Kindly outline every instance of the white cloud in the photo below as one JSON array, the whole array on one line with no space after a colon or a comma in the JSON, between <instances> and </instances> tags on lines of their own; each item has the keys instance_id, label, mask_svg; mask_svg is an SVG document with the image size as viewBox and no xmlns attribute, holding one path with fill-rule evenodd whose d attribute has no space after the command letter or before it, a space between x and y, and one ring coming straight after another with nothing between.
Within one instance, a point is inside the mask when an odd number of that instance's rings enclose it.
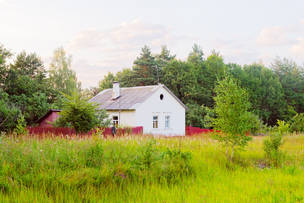
<instances>
[{"instance_id":1,"label":"white cloud","mask_svg":"<svg viewBox=\"0 0 304 203\"><path fill-rule=\"evenodd\" d=\"M258 45L267 46L289 46L295 43L296 43L296 38L300 36L303 36L304 32L304 20L301 20L295 24L292 24L284 26L275 26L262 29L259 34L256 40L256 41Z\"/></svg>"},{"instance_id":2,"label":"white cloud","mask_svg":"<svg viewBox=\"0 0 304 203\"><path fill-rule=\"evenodd\" d=\"M300 57L303 61L304 57L304 38L298 38L297 43L293 45L290 49L290 52L297 57Z\"/></svg>"},{"instance_id":3,"label":"white cloud","mask_svg":"<svg viewBox=\"0 0 304 203\"><path fill-rule=\"evenodd\" d=\"M262 61L268 61L272 60L275 56L291 58L293 60L299 63L303 62L304 58L304 18L296 23L283 26L275 26L262 29L258 36L256 40L257 50L259 50Z\"/></svg>"},{"instance_id":4,"label":"white cloud","mask_svg":"<svg viewBox=\"0 0 304 203\"><path fill-rule=\"evenodd\" d=\"M188 36L178 36L173 34L169 27L158 24L145 23L139 20L135 20L133 21L123 23L109 30L98 30L94 28L92 29L83 31L79 33L67 44L66 49L69 54L72 54L74 59L84 59L73 63L73 68L76 72L84 87L95 86L100 79L110 71L115 72L124 68L128 68L132 67L132 63L139 54L141 49L144 45L148 45L152 50L153 53L159 51L162 45L167 45L170 49L176 47L183 42L188 41L187 43L192 43L193 38Z\"/></svg>"},{"instance_id":5,"label":"white cloud","mask_svg":"<svg viewBox=\"0 0 304 203\"><path fill-rule=\"evenodd\" d=\"M260 45L280 45L288 43L288 40L286 36L287 35L287 31L284 27L278 26L273 26L275 27L264 28L260 33L256 41Z\"/></svg>"},{"instance_id":6,"label":"white cloud","mask_svg":"<svg viewBox=\"0 0 304 203\"><path fill-rule=\"evenodd\" d=\"M109 68L111 67L105 68L106 67L101 67L98 65L93 65L89 63L85 60L78 60L72 63L72 68L76 73L78 80L81 81L83 89L84 88L92 87L96 87L98 86L98 82L103 79L104 76L108 74L108 72L116 73L121 69L113 68Z\"/></svg>"},{"instance_id":7,"label":"white cloud","mask_svg":"<svg viewBox=\"0 0 304 203\"><path fill-rule=\"evenodd\" d=\"M167 27L162 25L156 24L145 23L139 20L135 20L130 22L125 22L114 28L109 30L103 31L95 29L88 30L78 33L69 43L67 47L68 51L74 55L80 53L90 55L90 61L92 60L96 63L102 66L128 66L132 65L132 62L138 54L140 50L144 45L148 45L152 49L159 49L161 45L174 45L178 42L180 38L186 39L186 37L176 36L172 34L171 30Z\"/></svg>"}]
</instances>

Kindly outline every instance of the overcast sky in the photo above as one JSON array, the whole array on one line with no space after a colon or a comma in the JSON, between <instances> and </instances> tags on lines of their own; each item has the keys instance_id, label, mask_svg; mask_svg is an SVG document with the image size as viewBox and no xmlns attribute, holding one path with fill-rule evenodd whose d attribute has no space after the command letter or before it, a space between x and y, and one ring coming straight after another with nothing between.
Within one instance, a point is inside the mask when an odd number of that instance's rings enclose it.
<instances>
[{"instance_id":1,"label":"overcast sky","mask_svg":"<svg viewBox=\"0 0 304 203\"><path fill-rule=\"evenodd\" d=\"M304 61L304 0L180 0L84 0L28 0L24 1L10 0L0 0L0 43L15 53L22 51L35 52L41 56L47 66L54 50L62 45L73 58L72 67L76 72L84 88L97 85L107 72L116 72L121 69L132 67L132 63L144 45L150 46L153 52L159 52L161 45L167 45L170 51L175 54L181 59L185 59L194 43L200 44L207 56L213 49L220 52L226 62L234 62L242 64L247 64L255 62L271 63L275 57L286 57L293 60L302 65Z\"/></svg>"}]
</instances>

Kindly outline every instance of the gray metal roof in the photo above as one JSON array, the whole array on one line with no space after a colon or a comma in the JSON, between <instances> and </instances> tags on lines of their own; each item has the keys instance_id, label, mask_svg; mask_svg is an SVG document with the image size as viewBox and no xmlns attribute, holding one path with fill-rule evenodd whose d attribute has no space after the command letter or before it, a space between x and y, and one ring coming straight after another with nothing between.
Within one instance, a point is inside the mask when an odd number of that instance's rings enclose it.
<instances>
[{"instance_id":1,"label":"gray metal roof","mask_svg":"<svg viewBox=\"0 0 304 203\"><path fill-rule=\"evenodd\" d=\"M112 100L112 89L106 89L101 92L91 99L90 98L89 102L96 103L98 104L100 109L113 110L119 110L117 109L126 110L135 110L137 106L141 104L142 103L161 87L165 88L185 109L186 107L169 89L165 86L161 84L158 85L148 86L129 87L125 88L120 88L120 95L121 96L116 99Z\"/></svg>"},{"instance_id":2,"label":"gray metal roof","mask_svg":"<svg viewBox=\"0 0 304 203\"><path fill-rule=\"evenodd\" d=\"M98 104L100 109L115 110L119 109L130 110L135 109L136 104L140 104L143 102L158 89L159 85L154 85L156 86L144 86L134 87L124 88L120 88L120 97L114 100L112 98L112 89L108 89L104 90L90 100L90 102L94 102Z\"/></svg>"}]
</instances>

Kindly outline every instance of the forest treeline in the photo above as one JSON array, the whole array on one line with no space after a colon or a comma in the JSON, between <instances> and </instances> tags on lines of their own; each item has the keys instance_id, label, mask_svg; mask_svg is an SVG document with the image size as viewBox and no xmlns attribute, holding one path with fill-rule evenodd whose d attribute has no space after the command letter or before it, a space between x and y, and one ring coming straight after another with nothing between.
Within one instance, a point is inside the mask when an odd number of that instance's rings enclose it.
<instances>
[{"instance_id":1,"label":"forest treeline","mask_svg":"<svg viewBox=\"0 0 304 203\"><path fill-rule=\"evenodd\" d=\"M159 54L153 54L147 45L142 49L140 54L134 62L132 69L126 69L116 74L110 73L101 80L99 84L99 90L112 87L113 80L119 81L122 87L146 85L154 85L158 83L164 83L188 108L186 122L190 125L205 128L209 127L205 115L209 115L215 104L214 99L215 94L214 89L218 81L226 77L232 77L236 79L241 87L248 91L249 97L251 104L251 111L257 115L265 124L272 126L276 124L278 119L288 121L298 113L304 112L304 69L291 60L278 58L268 67L262 64L256 63L248 65L241 65L233 63L225 63L222 56L218 53L214 51L210 56L205 56L201 48L196 43L185 61L178 59L164 46Z\"/></svg>"},{"instance_id":2,"label":"forest treeline","mask_svg":"<svg viewBox=\"0 0 304 203\"><path fill-rule=\"evenodd\" d=\"M278 119L288 121L293 118L296 114L304 112L304 71L303 67L288 59L277 59L268 67L262 64L256 63L248 65L241 65L233 63L225 63L222 56L215 51L210 56L205 56L202 49L196 43L185 61L177 59L175 55L170 53L166 46L163 46L160 53L154 54L148 46L143 47L139 55L135 60L132 68L125 69L115 74L109 73L99 82L99 86L88 89L81 89L81 85L71 67L71 58L63 48L56 49L48 69L37 54L22 52L16 55L0 44L0 132L15 128L17 119L22 115L28 125L32 125L51 108L62 108L63 94L70 95L74 92L78 92L82 98L89 98L95 95L100 91L107 88L111 88L114 81L118 81L122 87L164 84L188 107L186 118L187 125L195 126L204 128L208 127L208 118L215 104L214 100L215 94L214 89L218 81L226 77L232 77L248 92L251 105L251 111L257 115L264 123L271 126L276 124Z\"/></svg>"}]
</instances>

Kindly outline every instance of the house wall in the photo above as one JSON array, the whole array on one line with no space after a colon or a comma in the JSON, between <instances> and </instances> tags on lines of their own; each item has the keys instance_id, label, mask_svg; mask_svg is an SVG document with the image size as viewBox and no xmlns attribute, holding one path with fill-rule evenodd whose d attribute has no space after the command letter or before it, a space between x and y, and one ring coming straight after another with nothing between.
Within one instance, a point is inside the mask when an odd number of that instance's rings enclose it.
<instances>
[{"instance_id":1,"label":"house wall","mask_svg":"<svg viewBox=\"0 0 304 203\"><path fill-rule=\"evenodd\" d=\"M40 127L52 127L52 124L51 123L55 121L59 116L58 112L51 112L47 117L42 120L39 124Z\"/></svg>"},{"instance_id":2,"label":"house wall","mask_svg":"<svg viewBox=\"0 0 304 203\"><path fill-rule=\"evenodd\" d=\"M109 118L112 119L114 115L119 117L119 125L126 127L127 126L132 127L136 126L136 115L135 110L131 111L121 110L123 111L107 111L108 115L109 113Z\"/></svg>"},{"instance_id":3,"label":"house wall","mask_svg":"<svg viewBox=\"0 0 304 203\"><path fill-rule=\"evenodd\" d=\"M168 91L163 88L161 88L157 91L136 109L136 126L143 126L143 133L147 134L174 136L179 135L185 136L185 109ZM170 116L170 127L165 129L165 116ZM158 128L153 128L153 116L158 116ZM161 94L163 94L163 100L159 99Z\"/></svg>"}]
</instances>

